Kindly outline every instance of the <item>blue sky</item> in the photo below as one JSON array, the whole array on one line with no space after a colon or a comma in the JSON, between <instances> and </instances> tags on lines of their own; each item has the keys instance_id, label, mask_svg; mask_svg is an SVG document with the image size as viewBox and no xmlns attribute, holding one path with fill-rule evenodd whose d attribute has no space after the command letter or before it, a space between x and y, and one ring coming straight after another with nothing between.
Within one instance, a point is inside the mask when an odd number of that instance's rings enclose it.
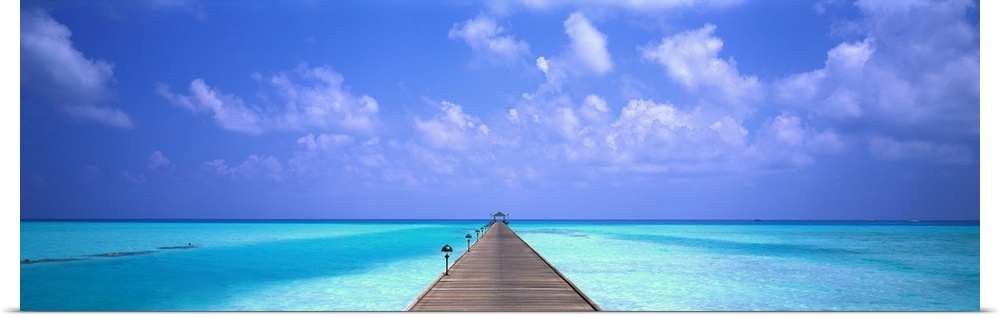
<instances>
[{"instance_id":1,"label":"blue sky","mask_svg":"<svg viewBox=\"0 0 1000 318\"><path fill-rule=\"evenodd\" d=\"M482 2L442 1L21 1L20 10L20 218L480 218L499 210L516 218L681 219L980 219L980 11L978 1L588 1L539 0Z\"/></svg>"}]
</instances>

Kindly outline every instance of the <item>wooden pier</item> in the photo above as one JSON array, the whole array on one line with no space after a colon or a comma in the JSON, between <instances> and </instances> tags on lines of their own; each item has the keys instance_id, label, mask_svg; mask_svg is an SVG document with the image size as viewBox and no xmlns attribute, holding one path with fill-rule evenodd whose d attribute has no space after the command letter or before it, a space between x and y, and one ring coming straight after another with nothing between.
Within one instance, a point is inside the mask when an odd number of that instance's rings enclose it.
<instances>
[{"instance_id":1,"label":"wooden pier","mask_svg":"<svg viewBox=\"0 0 1000 318\"><path fill-rule=\"evenodd\" d=\"M600 307L590 299L554 267L526 243L504 223L496 222L468 251L459 257L449 269L449 275L442 275L435 281L407 307L406 311L601 311Z\"/></svg>"}]
</instances>

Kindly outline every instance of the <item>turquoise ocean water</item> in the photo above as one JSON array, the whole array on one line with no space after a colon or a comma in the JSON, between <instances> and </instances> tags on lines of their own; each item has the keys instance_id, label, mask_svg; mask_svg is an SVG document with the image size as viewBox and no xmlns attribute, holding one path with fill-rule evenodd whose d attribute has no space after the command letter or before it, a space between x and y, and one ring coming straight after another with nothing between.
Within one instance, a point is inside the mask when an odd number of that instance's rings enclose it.
<instances>
[{"instance_id":1,"label":"turquoise ocean water","mask_svg":"<svg viewBox=\"0 0 1000 318\"><path fill-rule=\"evenodd\" d=\"M980 307L980 232L979 222L858 222L626 221L514 221L510 227L605 310L618 311L978 311ZM439 250L445 243L454 247L456 256L466 250L465 235L485 224L487 220L463 221L399 221L97 222L21 221L20 226L20 256L34 261L20 266L20 310L30 311L401 311L444 270L444 260Z\"/></svg>"}]
</instances>

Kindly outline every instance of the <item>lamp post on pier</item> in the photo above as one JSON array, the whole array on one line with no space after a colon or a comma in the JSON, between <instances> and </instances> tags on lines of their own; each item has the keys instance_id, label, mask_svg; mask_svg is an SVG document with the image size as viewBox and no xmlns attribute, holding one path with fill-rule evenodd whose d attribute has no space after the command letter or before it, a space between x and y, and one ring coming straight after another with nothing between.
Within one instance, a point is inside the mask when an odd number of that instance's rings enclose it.
<instances>
[{"instance_id":1,"label":"lamp post on pier","mask_svg":"<svg viewBox=\"0 0 1000 318\"><path fill-rule=\"evenodd\" d=\"M476 229L475 232L476 234L476 238L478 242L480 231L480 229Z\"/></svg>"},{"instance_id":2,"label":"lamp post on pier","mask_svg":"<svg viewBox=\"0 0 1000 318\"><path fill-rule=\"evenodd\" d=\"M471 234L467 234L465 237L467 240L467 252L471 247Z\"/></svg>"},{"instance_id":3,"label":"lamp post on pier","mask_svg":"<svg viewBox=\"0 0 1000 318\"><path fill-rule=\"evenodd\" d=\"M446 265L445 267L446 271L444 275L448 276L449 275L448 270L448 259L453 250L451 246L446 244L441 250L444 256L446 261Z\"/></svg>"}]
</instances>

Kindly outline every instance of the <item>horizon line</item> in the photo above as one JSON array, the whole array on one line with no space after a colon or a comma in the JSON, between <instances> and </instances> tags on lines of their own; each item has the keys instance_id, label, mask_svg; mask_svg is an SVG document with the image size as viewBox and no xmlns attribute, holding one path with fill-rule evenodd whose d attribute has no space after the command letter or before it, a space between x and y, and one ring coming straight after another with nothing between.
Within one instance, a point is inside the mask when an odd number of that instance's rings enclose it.
<instances>
[{"instance_id":1,"label":"horizon line","mask_svg":"<svg viewBox=\"0 0 1000 318\"><path fill-rule=\"evenodd\" d=\"M474 221L483 219L449 218L20 218L20 221ZM746 219L628 219L596 218L526 218L512 220L533 221L750 221L757 222L780 221L841 221L864 222L911 222L934 221L977 222L981 219L860 219L762 219L758 218ZM492 220L490 217L484 220Z\"/></svg>"}]
</instances>

